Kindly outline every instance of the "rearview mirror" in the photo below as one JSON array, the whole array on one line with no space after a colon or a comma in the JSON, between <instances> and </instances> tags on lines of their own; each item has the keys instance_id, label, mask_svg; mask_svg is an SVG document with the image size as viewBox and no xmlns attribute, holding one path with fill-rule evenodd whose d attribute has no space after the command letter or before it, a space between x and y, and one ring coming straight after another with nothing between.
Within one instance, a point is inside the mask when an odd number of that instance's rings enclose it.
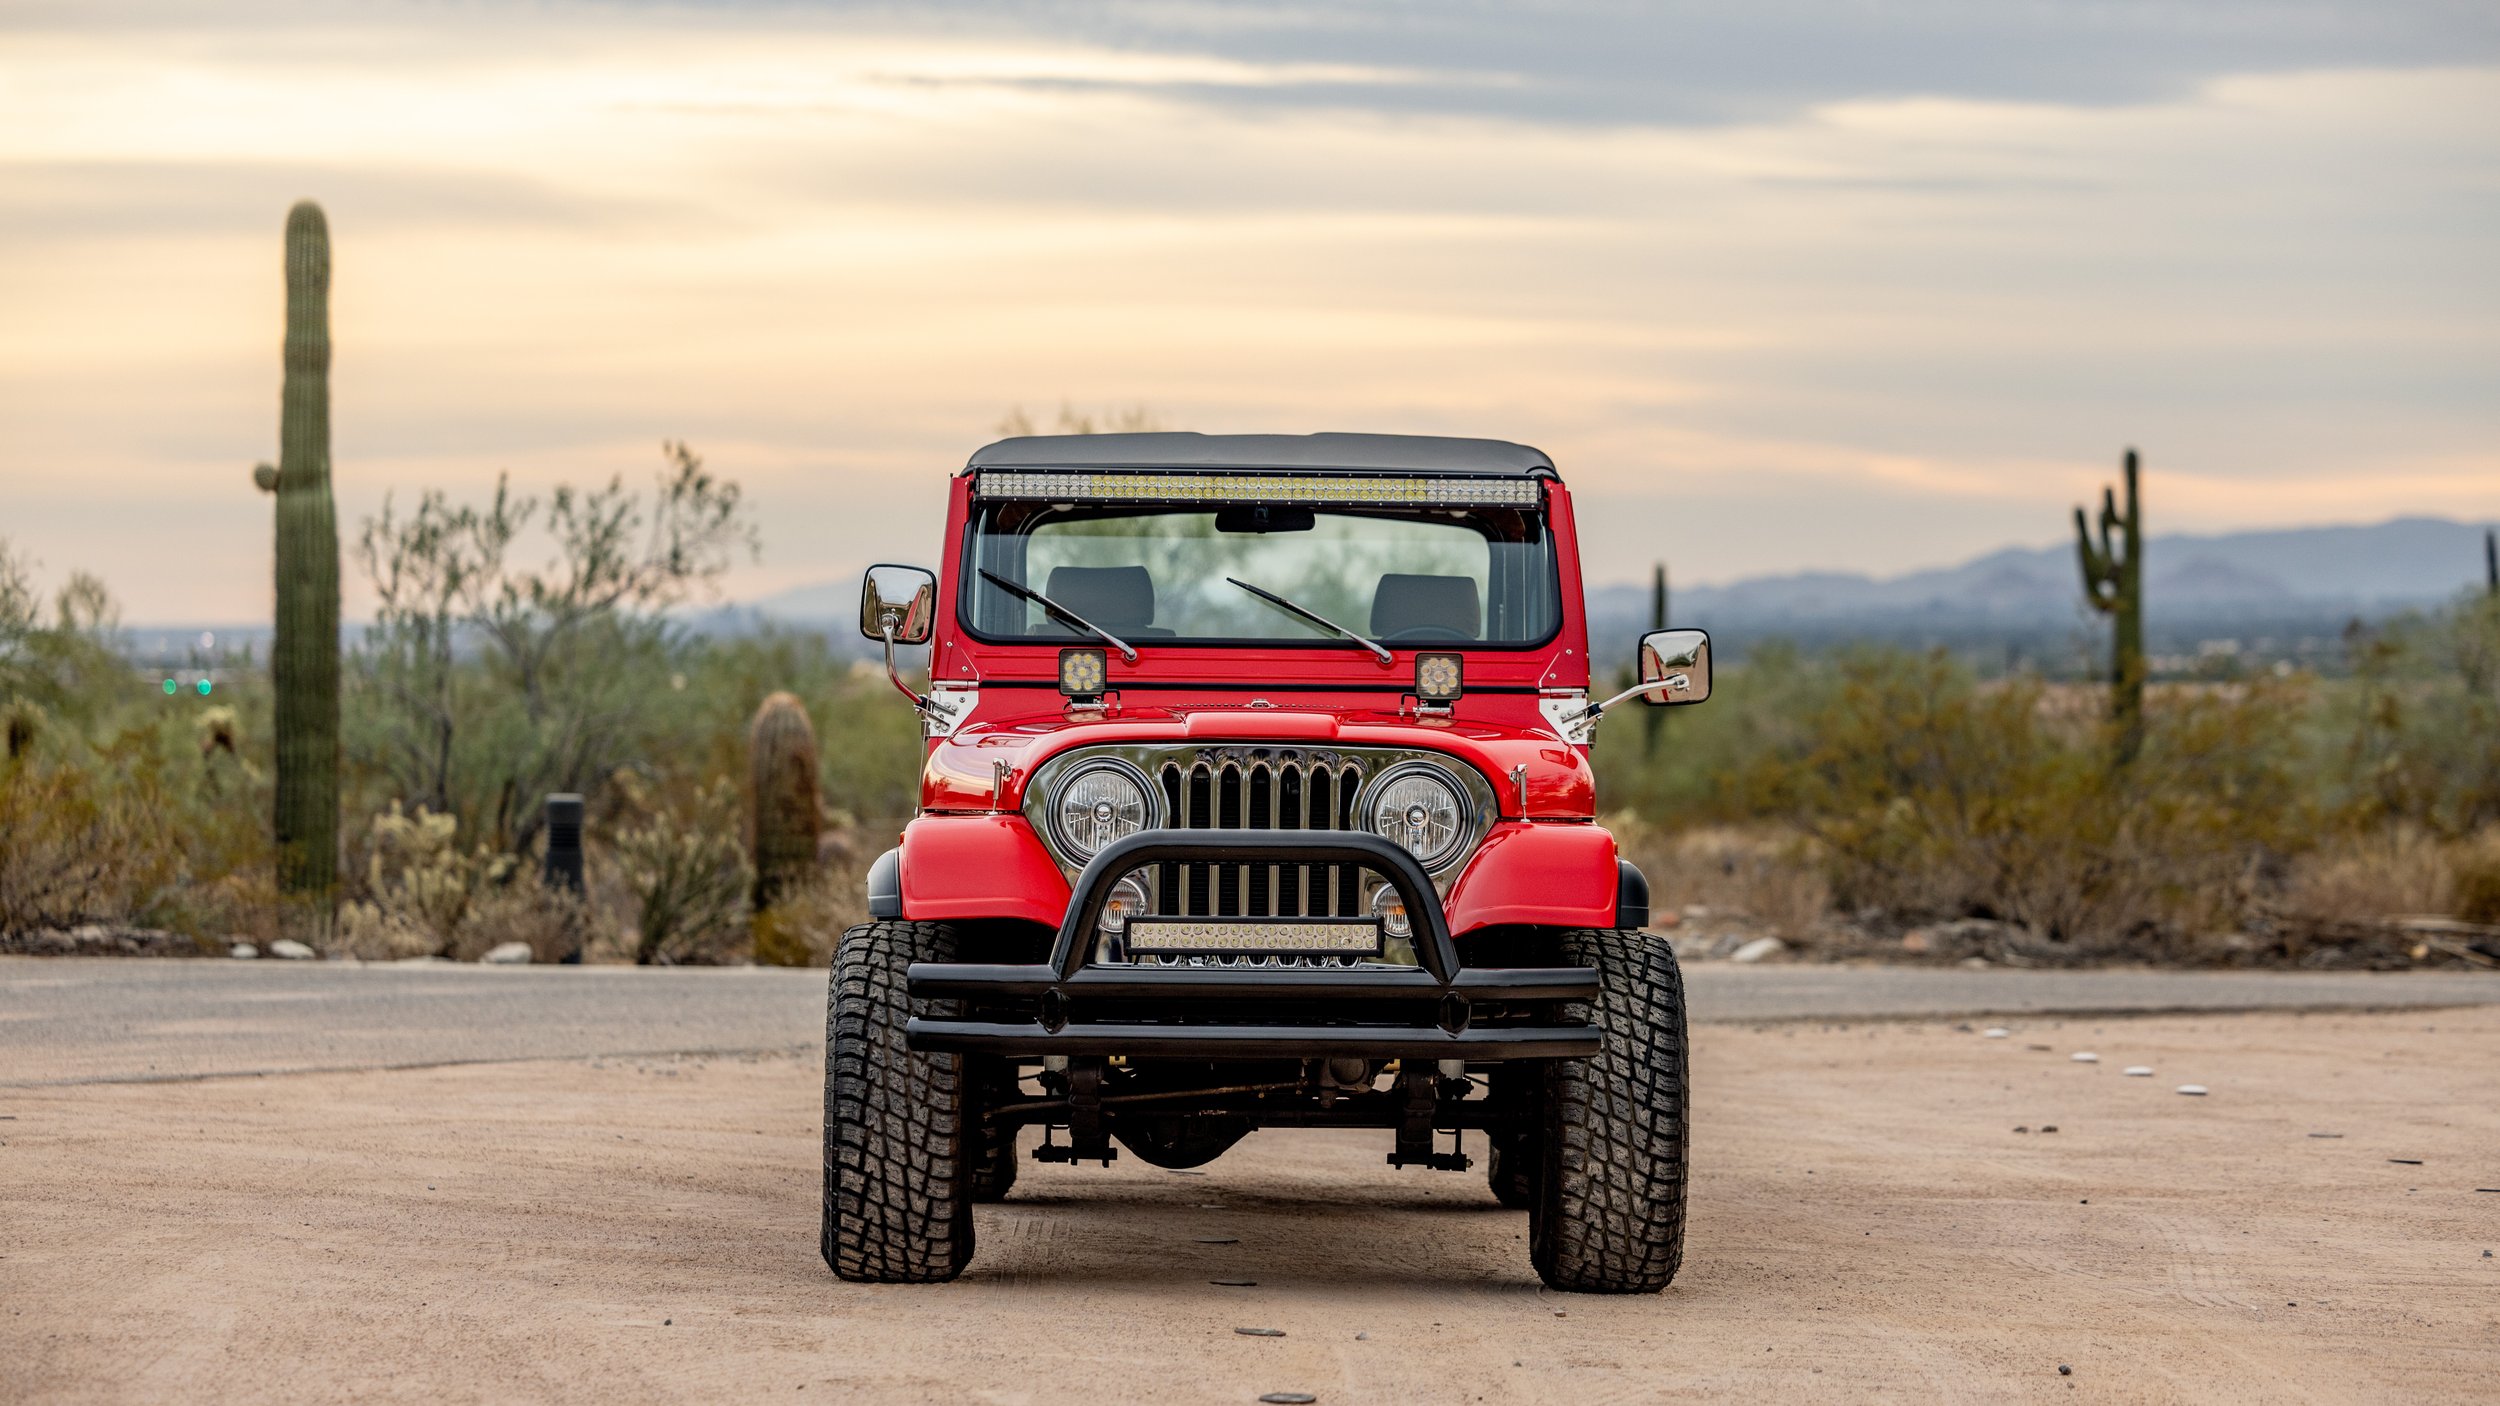
<instances>
[{"instance_id":1,"label":"rearview mirror","mask_svg":"<svg viewBox=\"0 0 2500 1406\"><path fill-rule=\"evenodd\" d=\"M1697 629L1672 629L1648 632L1641 638L1638 663L1642 700L1653 705L1697 704L1707 700L1711 690L1710 640L1706 631Z\"/></svg>"},{"instance_id":2,"label":"rearview mirror","mask_svg":"<svg viewBox=\"0 0 2500 1406\"><path fill-rule=\"evenodd\" d=\"M881 563L866 569L861 596L860 627L865 638L915 646L929 641L933 627L936 585L934 574L921 568Z\"/></svg>"}]
</instances>

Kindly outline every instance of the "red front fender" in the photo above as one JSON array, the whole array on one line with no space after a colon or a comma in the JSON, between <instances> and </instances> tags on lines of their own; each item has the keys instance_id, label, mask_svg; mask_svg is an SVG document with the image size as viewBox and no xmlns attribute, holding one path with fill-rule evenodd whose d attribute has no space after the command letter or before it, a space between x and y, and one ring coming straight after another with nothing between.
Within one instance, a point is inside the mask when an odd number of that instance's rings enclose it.
<instances>
[{"instance_id":1,"label":"red front fender","mask_svg":"<svg viewBox=\"0 0 2500 1406\"><path fill-rule=\"evenodd\" d=\"M904 830L901 861L901 899L903 916L913 920L1003 918L1031 920L1056 930L1072 896L1069 884L1021 815L994 815L925 815L911 821Z\"/></svg>"},{"instance_id":2,"label":"red front fender","mask_svg":"<svg viewBox=\"0 0 2500 1406\"><path fill-rule=\"evenodd\" d=\"M1611 928L1615 925L1618 890L1617 847L1610 832L1598 825L1502 822L1495 826L1448 895L1447 922L1453 935L1499 924Z\"/></svg>"}]
</instances>

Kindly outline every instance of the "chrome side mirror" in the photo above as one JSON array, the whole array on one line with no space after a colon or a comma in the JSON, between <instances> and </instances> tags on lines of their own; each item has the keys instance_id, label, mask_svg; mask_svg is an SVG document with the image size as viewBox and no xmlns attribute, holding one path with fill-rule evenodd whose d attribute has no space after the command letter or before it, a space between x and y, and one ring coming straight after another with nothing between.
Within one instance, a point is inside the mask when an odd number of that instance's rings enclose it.
<instances>
[{"instance_id":1,"label":"chrome side mirror","mask_svg":"<svg viewBox=\"0 0 2500 1406\"><path fill-rule=\"evenodd\" d=\"M869 567L864 576L861 596L860 627L864 637L893 644L914 645L926 643L932 635L937 587L934 575L925 569L903 565L881 564Z\"/></svg>"},{"instance_id":2,"label":"chrome side mirror","mask_svg":"<svg viewBox=\"0 0 2500 1406\"><path fill-rule=\"evenodd\" d=\"M1697 704L1707 700L1711 691L1710 639L1706 631L1695 629L1672 629L1648 632L1640 639L1638 663L1642 700L1653 705Z\"/></svg>"}]
</instances>

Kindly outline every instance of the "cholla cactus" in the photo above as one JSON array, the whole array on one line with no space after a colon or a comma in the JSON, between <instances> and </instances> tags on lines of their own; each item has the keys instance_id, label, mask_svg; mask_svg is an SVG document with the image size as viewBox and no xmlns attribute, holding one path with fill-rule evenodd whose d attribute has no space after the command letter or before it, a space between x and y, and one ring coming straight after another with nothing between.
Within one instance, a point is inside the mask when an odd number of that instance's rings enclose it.
<instances>
[{"instance_id":1,"label":"cholla cactus","mask_svg":"<svg viewBox=\"0 0 2500 1406\"><path fill-rule=\"evenodd\" d=\"M2118 759L2122 763L2132 760L2142 745L2145 672L2143 647L2141 536L2138 454L2130 448L2124 456L2125 511L2120 513L2113 490L2104 489L2097 547L2083 508L2074 510L2086 597L2094 608L2113 617L2111 678L2113 719L2118 731Z\"/></svg>"},{"instance_id":2,"label":"cholla cactus","mask_svg":"<svg viewBox=\"0 0 2500 1406\"><path fill-rule=\"evenodd\" d=\"M340 933L348 950L367 958L447 954L454 947L463 924L481 891L507 879L517 862L511 856L491 852L481 846L465 854L457 847L457 818L419 807L410 815L395 801L388 813L374 817L366 875L367 900L348 903L342 913Z\"/></svg>"},{"instance_id":3,"label":"cholla cactus","mask_svg":"<svg viewBox=\"0 0 2500 1406\"><path fill-rule=\"evenodd\" d=\"M281 889L299 901L317 936L326 936L337 878L339 783L339 583L338 540L330 481L328 289L332 262L325 218L319 206L307 200L289 210L285 240L287 302L280 460L255 469L254 483L276 497L275 634L271 656L276 770L274 821Z\"/></svg>"}]
</instances>

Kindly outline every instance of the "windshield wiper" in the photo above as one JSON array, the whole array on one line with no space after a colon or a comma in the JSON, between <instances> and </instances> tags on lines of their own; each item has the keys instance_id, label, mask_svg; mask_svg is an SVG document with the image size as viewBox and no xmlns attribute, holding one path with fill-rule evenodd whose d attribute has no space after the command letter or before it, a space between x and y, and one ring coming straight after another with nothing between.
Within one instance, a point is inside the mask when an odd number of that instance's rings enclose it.
<instances>
[{"instance_id":1,"label":"windshield wiper","mask_svg":"<svg viewBox=\"0 0 2500 1406\"><path fill-rule=\"evenodd\" d=\"M1048 612L1098 637L1121 652L1125 661L1131 664L1138 663L1139 654L1135 648L1109 631L1087 620L1072 610L1037 591L1001 576L985 568L980 568L979 574L998 587L1041 606Z\"/></svg>"},{"instance_id":2,"label":"windshield wiper","mask_svg":"<svg viewBox=\"0 0 2500 1406\"><path fill-rule=\"evenodd\" d=\"M1279 595L1235 578L1227 577L1227 581L1269 602L1358 644L1375 655L1385 664L1394 662L1394 656L1388 649L1368 638Z\"/></svg>"}]
</instances>

